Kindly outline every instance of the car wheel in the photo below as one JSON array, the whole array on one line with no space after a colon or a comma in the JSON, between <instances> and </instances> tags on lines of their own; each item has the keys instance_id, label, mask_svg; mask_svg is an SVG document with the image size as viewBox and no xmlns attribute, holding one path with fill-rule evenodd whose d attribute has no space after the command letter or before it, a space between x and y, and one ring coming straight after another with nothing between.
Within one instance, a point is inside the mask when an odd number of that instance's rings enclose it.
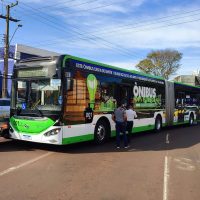
<instances>
[{"instance_id":1,"label":"car wheel","mask_svg":"<svg viewBox=\"0 0 200 200\"><path fill-rule=\"evenodd\" d=\"M194 115L192 114L190 114L189 123L190 126L194 125Z\"/></svg>"}]
</instances>

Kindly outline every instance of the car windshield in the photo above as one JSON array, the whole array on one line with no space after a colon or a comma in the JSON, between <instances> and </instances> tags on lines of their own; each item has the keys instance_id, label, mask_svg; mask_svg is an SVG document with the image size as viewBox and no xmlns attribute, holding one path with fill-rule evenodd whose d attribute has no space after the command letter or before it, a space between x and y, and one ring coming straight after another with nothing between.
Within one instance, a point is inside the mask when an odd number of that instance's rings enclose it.
<instances>
[{"instance_id":1,"label":"car windshield","mask_svg":"<svg viewBox=\"0 0 200 200\"><path fill-rule=\"evenodd\" d=\"M62 102L61 97L61 80L59 79L45 79L43 80L29 80L24 81L22 80L16 81L16 87L14 93L15 103L14 108L19 108L23 110L36 110L34 109L41 110L57 111L61 110L61 106Z\"/></svg>"}]
</instances>

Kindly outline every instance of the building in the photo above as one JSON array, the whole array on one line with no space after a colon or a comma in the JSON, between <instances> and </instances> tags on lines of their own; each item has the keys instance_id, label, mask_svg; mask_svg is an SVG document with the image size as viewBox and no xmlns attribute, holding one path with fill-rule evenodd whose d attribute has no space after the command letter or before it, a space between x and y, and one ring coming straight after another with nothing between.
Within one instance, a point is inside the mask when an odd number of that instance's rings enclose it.
<instances>
[{"instance_id":1,"label":"building","mask_svg":"<svg viewBox=\"0 0 200 200\"><path fill-rule=\"evenodd\" d=\"M39 57L54 56L61 55L58 53L41 49L28 46L19 44L14 45L16 46L10 46L9 51L8 70L8 96L10 95L11 87L11 77L13 69L14 64L16 61L17 60L29 58L34 57ZM0 47L0 96L1 98L2 90L2 76L4 69L4 47Z\"/></svg>"},{"instance_id":2,"label":"building","mask_svg":"<svg viewBox=\"0 0 200 200\"><path fill-rule=\"evenodd\" d=\"M174 80L175 81L183 83L188 84L195 86L200 86L200 76L196 75L182 75L175 77Z\"/></svg>"}]
</instances>

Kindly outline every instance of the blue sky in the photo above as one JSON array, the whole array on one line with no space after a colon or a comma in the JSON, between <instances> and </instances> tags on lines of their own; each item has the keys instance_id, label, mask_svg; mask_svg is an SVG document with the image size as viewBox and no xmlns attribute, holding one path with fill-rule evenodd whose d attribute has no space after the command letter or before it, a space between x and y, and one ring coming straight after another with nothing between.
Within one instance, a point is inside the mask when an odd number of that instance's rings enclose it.
<instances>
[{"instance_id":1,"label":"blue sky","mask_svg":"<svg viewBox=\"0 0 200 200\"><path fill-rule=\"evenodd\" d=\"M23 27L18 29L12 40L12 44L18 43L45 49L65 54L69 54L109 64L128 69L135 69L135 65L141 60L145 58L149 51L170 48L175 49L184 54L181 63L182 65L176 75L185 74L192 74L193 71L200 69L200 0L131 0L127 1L123 0L61 0L56 1L50 0L24 0L19 2L19 5L11 9L11 16L20 20ZM0 0L0 13L5 14L5 5L15 1ZM2 39L5 30L5 21L0 18L0 43ZM10 36L12 36L17 24L12 22L10 23Z\"/></svg>"}]
</instances>

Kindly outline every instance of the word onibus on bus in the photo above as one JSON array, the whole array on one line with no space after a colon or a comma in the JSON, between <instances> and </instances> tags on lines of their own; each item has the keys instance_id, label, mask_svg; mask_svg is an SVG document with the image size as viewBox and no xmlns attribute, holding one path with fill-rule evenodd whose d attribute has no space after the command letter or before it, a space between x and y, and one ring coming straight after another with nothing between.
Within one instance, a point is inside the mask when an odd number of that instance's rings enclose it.
<instances>
[{"instance_id":1,"label":"word onibus on bus","mask_svg":"<svg viewBox=\"0 0 200 200\"><path fill-rule=\"evenodd\" d=\"M131 71L67 55L63 56L22 60L15 64L12 83L11 111L10 126L10 137L14 139L53 144L68 144L83 141L95 140L98 143L102 143L110 137L115 136L115 124L112 120L112 114L118 103L133 104L138 116L134 123L133 133L148 130L154 130L159 131L162 127L180 124L188 123L192 125L200 119L200 88L179 83L166 81L162 78L135 71Z\"/></svg>"}]
</instances>

